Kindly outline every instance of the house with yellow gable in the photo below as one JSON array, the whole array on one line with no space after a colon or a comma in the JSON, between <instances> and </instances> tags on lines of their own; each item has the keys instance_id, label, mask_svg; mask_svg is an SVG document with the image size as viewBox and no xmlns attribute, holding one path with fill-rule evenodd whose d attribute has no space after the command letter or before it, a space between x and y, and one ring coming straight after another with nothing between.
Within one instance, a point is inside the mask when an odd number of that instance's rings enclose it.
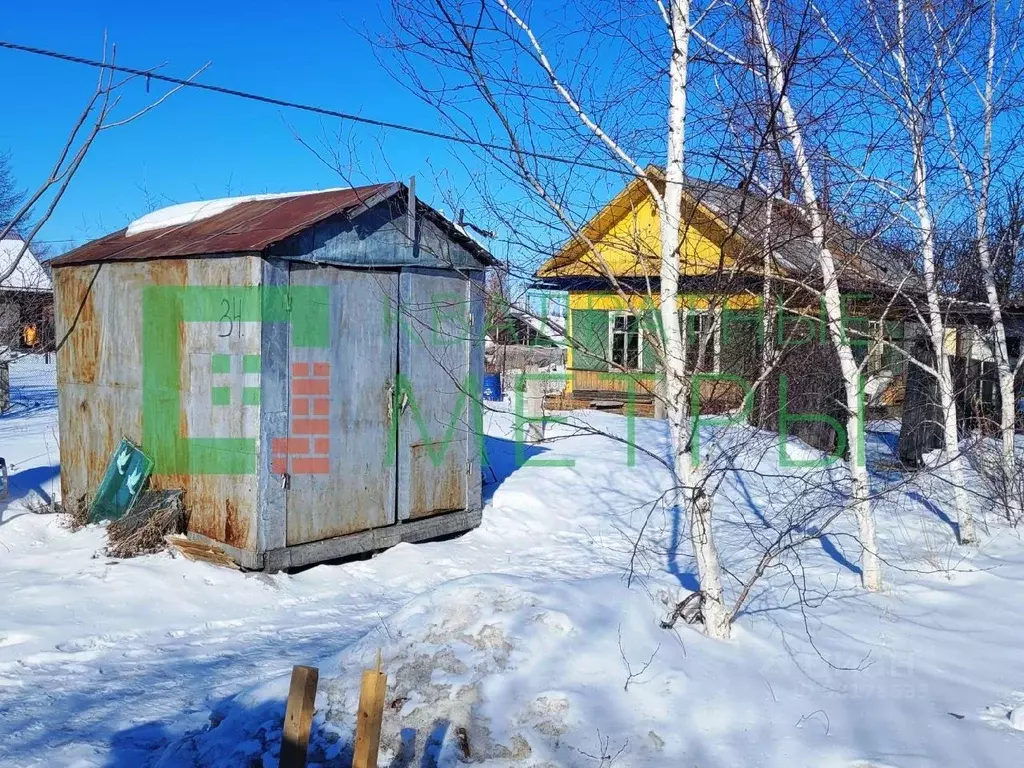
<instances>
[{"instance_id":1,"label":"house with yellow gable","mask_svg":"<svg viewBox=\"0 0 1024 768\"><path fill-rule=\"evenodd\" d=\"M820 312L821 277L816 251L801 209L782 199L769 200L762 194L690 179L684 188L679 256L679 319L686 335L688 366L693 371L752 381L756 377L766 327L783 344L829 344ZM660 221L646 181L637 177L599 211L535 273L534 288L567 291L567 391L579 400L651 399L657 375L657 346L659 334ZM903 360L890 342L901 340L903 323L893 296L919 293L919 279L904 261L826 214L828 243L838 263L840 288L846 294L851 336L858 356L875 355L868 368L901 367ZM658 168L648 168L648 175L658 187L665 183ZM765 275L769 278L770 293L765 294Z\"/></svg>"}]
</instances>

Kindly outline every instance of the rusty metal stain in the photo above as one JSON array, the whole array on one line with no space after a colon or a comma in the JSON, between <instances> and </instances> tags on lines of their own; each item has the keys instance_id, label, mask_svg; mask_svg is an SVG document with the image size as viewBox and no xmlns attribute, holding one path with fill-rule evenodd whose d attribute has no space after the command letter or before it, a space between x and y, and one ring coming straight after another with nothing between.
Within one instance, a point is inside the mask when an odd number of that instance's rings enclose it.
<instances>
[{"instance_id":1,"label":"rusty metal stain","mask_svg":"<svg viewBox=\"0 0 1024 768\"><path fill-rule=\"evenodd\" d=\"M147 285L190 285L189 260L172 260L104 265L97 274L95 266L62 267L54 270L58 315L65 332L78 319L58 355L58 391L62 470L62 491L67 499L91 494L101 479L117 442L124 436L142 445L142 290ZM160 475L158 466L151 482L153 489L183 489L193 529L214 539L242 548L255 549L256 475ZM216 266L207 270L214 284L239 285L258 270L259 257L236 257L216 260ZM209 403L209 392L192 394L188 369L182 373L183 411L193 402ZM185 351L190 343L189 327L202 324L180 324L179 341ZM258 351L258 339L248 342Z\"/></svg>"},{"instance_id":2,"label":"rusty metal stain","mask_svg":"<svg viewBox=\"0 0 1024 768\"><path fill-rule=\"evenodd\" d=\"M241 513L237 505L226 499L225 504L225 529L224 540L227 544L243 549L250 546L249 528L252 517Z\"/></svg>"},{"instance_id":3,"label":"rusty metal stain","mask_svg":"<svg viewBox=\"0 0 1024 768\"><path fill-rule=\"evenodd\" d=\"M464 463L465 445L462 441L453 444L433 443L414 444L410 448L411 465L410 470L410 520L458 510L465 508L466 492L466 475ZM437 458L443 452L442 465L437 466Z\"/></svg>"},{"instance_id":4,"label":"rusty metal stain","mask_svg":"<svg viewBox=\"0 0 1024 768\"><path fill-rule=\"evenodd\" d=\"M58 383L76 382L93 383L96 378L96 368L99 355L99 329L96 322L93 290L90 286L96 267L85 267L73 269L54 271L55 297L55 310L58 338L64 341L58 352Z\"/></svg>"}]
</instances>

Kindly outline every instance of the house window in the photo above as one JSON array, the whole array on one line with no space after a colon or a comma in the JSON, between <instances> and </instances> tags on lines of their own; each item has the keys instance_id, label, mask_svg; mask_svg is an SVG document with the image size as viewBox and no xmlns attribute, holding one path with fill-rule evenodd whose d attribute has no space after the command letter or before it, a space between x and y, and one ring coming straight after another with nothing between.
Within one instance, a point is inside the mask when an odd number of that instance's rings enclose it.
<instances>
[{"instance_id":1,"label":"house window","mask_svg":"<svg viewBox=\"0 0 1024 768\"><path fill-rule=\"evenodd\" d=\"M611 330L611 358L613 370L626 370L633 371L640 370L641 364L641 335L639 318L629 313L613 314Z\"/></svg>"},{"instance_id":2,"label":"house window","mask_svg":"<svg viewBox=\"0 0 1024 768\"><path fill-rule=\"evenodd\" d=\"M1018 337L1009 337L1006 339L1007 353L1011 359L1016 359L1020 357L1021 345L1021 339Z\"/></svg>"},{"instance_id":3,"label":"house window","mask_svg":"<svg viewBox=\"0 0 1024 768\"><path fill-rule=\"evenodd\" d=\"M688 327L685 329L687 342L687 366L690 371L697 371L697 363L701 345L707 336L707 345L705 349L702 372L712 372L718 370L721 347L719 333L720 329L714 314L709 312L697 312L692 310L686 313Z\"/></svg>"},{"instance_id":4,"label":"house window","mask_svg":"<svg viewBox=\"0 0 1024 768\"><path fill-rule=\"evenodd\" d=\"M896 321L888 321L870 320L867 324L866 335L853 331L849 334L853 355L856 362L859 366L867 356L868 361L864 371L868 375L876 375L888 370L894 376L903 374L906 366L906 356L900 351L904 346L904 338L903 323Z\"/></svg>"}]
</instances>

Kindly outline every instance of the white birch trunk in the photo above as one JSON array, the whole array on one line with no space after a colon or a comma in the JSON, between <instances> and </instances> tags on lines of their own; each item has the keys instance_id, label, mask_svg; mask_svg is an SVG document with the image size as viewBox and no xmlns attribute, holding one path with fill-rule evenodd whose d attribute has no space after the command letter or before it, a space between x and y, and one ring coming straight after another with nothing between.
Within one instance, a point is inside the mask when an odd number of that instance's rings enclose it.
<instances>
[{"instance_id":1,"label":"white birch trunk","mask_svg":"<svg viewBox=\"0 0 1024 768\"><path fill-rule=\"evenodd\" d=\"M763 272L762 289L762 333L763 339L760 378L765 381L775 361L775 330L776 310L772 279L774 265L772 255L772 231L774 199L770 192L766 202L765 230L763 248L762 268ZM768 422L768 400L763 387L760 394L759 425L763 429Z\"/></svg>"},{"instance_id":2,"label":"white birch trunk","mask_svg":"<svg viewBox=\"0 0 1024 768\"><path fill-rule=\"evenodd\" d=\"M824 287L823 299L830 338L837 353L843 379L847 412L847 436L850 449L851 503L857 521L862 552L860 560L862 585L871 592L881 589L882 581L867 469L859 448L861 442L861 423L860 412L861 398L860 375L848 340L843 330L842 305L834 259L826 243L824 222L819 207L813 176L804 146L802 134L795 110L787 95L784 70L770 36L763 0L750 0L755 35L766 62L769 85L777 98L787 138L791 145L801 181L802 194L810 225L812 239L818 252Z\"/></svg>"},{"instance_id":3,"label":"white birch trunk","mask_svg":"<svg viewBox=\"0 0 1024 768\"><path fill-rule=\"evenodd\" d=\"M993 331L993 339L1000 393L1000 421L1002 470L1007 518L1015 520L1020 516L1024 502L1017 494L1015 481L1017 470L1014 443L1016 411L1015 396L1015 377L1009 361L1006 332L995 282L987 231L987 214L980 206L977 212L978 249L990 312Z\"/></svg>"},{"instance_id":4,"label":"white birch trunk","mask_svg":"<svg viewBox=\"0 0 1024 768\"><path fill-rule=\"evenodd\" d=\"M945 330L941 311L936 274L934 245L935 233L928 200L924 132L919 106L914 100L911 79L907 63L906 44L906 10L904 0L897 0L896 43L892 51L900 75L905 107L904 123L911 143L913 159L914 204L918 222L928 313L929 335L935 355L935 369L939 394L939 404L943 421L943 463L947 466L954 492L960 543L967 544L976 541L973 518L966 496L962 458L959 448L957 416L950 364L945 348Z\"/></svg>"},{"instance_id":5,"label":"white birch trunk","mask_svg":"<svg viewBox=\"0 0 1024 768\"><path fill-rule=\"evenodd\" d=\"M711 527L712 501L706 494L706 462L694 464L689 438L688 415L689 378L686 369L685 343L681 329L678 303L681 221L684 181L687 60L689 39L689 0L670 0L670 28L673 44L670 66L667 156L664 193L659 208L661 248L660 273L660 317L663 330L666 407L674 460L674 474L681 491L679 500L689 519L691 540L704 599L702 610L708 635L718 639L728 639L730 632L730 618L725 606L720 566Z\"/></svg>"},{"instance_id":6,"label":"white birch trunk","mask_svg":"<svg viewBox=\"0 0 1024 768\"><path fill-rule=\"evenodd\" d=\"M1016 462L1014 444L1016 410L1014 387L1014 373L1010 366L1005 328L995 278L988 235L988 211L991 180L992 137L994 116L994 74L998 31L995 0L990 0L989 15L989 36L986 60L986 73L983 100L983 144L981 156L981 170L975 194L975 213L978 254L991 317L993 342L1000 390L1000 423L1003 484L1007 517L1013 520L1020 516L1024 502L1015 493ZM968 170L965 165L962 169L968 188L972 186Z\"/></svg>"},{"instance_id":7,"label":"white birch trunk","mask_svg":"<svg viewBox=\"0 0 1024 768\"><path fill-rule=\"evenodd\" d=\"M935 367L940 408L943 420L943 461L947 466L953 487L958 522L960 543L965 544L976 541L973 517L966 497L962 459L959 447L957 416L949 357L945 348L945 329L942 317L936 281L934 247L934 227L927 201L926 179L922 143L918 135L914 140L915 165L914 178L916 190L915 204L922 241L922 253L928 310L929 334L935 354Z\"/></svg>"},{"instance_id":8,"label":"white birch trunk","mask_svg":"<svg viewBox=\"0 0 1024 768\"><path fill-rule=\"evenodd\" d=\"M686 368L685 340L681 332L678 308L679 252L684 174L687 65L689 38L689 0L657 0L673 43L670 61L670 70L667 154L665 192L660 192L644 170L585 112L557 76L540 43L527 23L513 11L505 0L496 0L509 19L524 32L537 56L537 61L548 75L555 90L586 127L647 185L658 210L661 236L660 307L664 341L661 360L665 374L663 391L673 453L673 469L676 488L670 501L687 515L700 584L705 599L702 607L706 631L712 638L727 639L730 633L730 617L724 605L721 571L711 529L712 503L705 494L707 471L703 463L694 468L687 427L689 384Z\"/></svg>"}]
</instances>

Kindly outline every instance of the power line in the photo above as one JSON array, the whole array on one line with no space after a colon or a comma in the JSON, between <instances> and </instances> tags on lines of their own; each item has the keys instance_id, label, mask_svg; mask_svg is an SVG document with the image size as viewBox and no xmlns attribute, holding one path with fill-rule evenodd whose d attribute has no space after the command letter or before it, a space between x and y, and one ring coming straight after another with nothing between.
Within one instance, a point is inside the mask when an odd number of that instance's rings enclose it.
<instances>
[{"instance_id":1,"label":"power line","mask_svg":"<svg viewBox=\"0 0 1024 768\"><path fill-rule=\"evenodd\" d=\"M539 152L522 149L415 126L356 115L327 108L191 80L161 74L155 71L132 68L46 49L38 48L0 40L0 47L62 61L141 77L182 87L186 87L262 103L436 139L502 152L517 154L527 157L623 175L635 175L621 168Z\"/></svg>"}]
</instances>

